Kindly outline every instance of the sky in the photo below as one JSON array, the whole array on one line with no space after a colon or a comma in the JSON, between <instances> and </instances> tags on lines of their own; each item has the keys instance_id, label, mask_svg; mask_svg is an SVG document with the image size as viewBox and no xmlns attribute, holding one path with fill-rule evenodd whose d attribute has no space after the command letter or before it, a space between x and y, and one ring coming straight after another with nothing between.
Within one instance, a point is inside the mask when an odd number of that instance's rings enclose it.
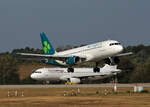
<instances>
[{"instance_id":1,"label":"sky","mask_svg":"<svg viewBox=\"0 0 150 107\"><path fill-rule=\"evenodd\" d=\"M150 45L150 0L0 0L0 52L12 51L14 49L24 48L28 46L32 48L41 48L40 39L40 32L46 32L47 35L54 47L69 45L78 46L82 44L88 44L110 39L117 40L121 42L125 46L142 44L146 45Z\"/></svg>"}]
</instances>

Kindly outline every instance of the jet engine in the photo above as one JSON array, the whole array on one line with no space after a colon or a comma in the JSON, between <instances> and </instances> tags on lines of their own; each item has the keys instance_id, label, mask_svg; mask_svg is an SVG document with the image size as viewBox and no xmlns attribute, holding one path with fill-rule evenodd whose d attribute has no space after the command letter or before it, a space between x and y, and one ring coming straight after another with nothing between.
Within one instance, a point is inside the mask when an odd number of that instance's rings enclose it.
<instances>
[{"instance_id":1,"label":"jet engine","mask_svg":"<svg viewBox=\"0 0 150 107\"><path fill-rule=\"evenodd\" d=\"M72 83L76 83L77 84L81 82L82 81L78 78L71 78L68 80Z\"/></svg>"},{"instance_id":2,"label":"jet engine","mask_svg":"<svg viewBox=\"0 0 150 107\"><path fill-rule=\"evenodd\" d=\"M81 62L81 61L80 57L74 56L69 58L68 58L66 62L68 64L72 66L77 64Z\"/></svg>"},{"instance_id":3,"label":"jet engine","mask_svg":"<svg viewBox=\"0 0 150 107\"><path fill-rule=\"evenodd\" d=\"M120 61L119 57L114 57L112 58L114 63L117 64L121 63L120 62Z\"/></svg>"},{"instance_id":4,"label":"jet engine","mask_svg":"<svg viewBox=\"0 0 150 107\"><path fill-rule=\"evenodd\" d=\"M44 63L48 63L49 61L49 60L45 58L46 59L40 59L40 62Z\"/></svg>"},{"instance_id":5,"label":"jet engine","mask_svg":"<svg viewBox=\"0 0 150 107\"><path fill-rule=\"evenodd\" d=\"M119 64L120 63L120 59L117 57L110 57L112 58L107 58L105 59L105 63L110 65L111 64Z\"/></svg>"}]
</instances>

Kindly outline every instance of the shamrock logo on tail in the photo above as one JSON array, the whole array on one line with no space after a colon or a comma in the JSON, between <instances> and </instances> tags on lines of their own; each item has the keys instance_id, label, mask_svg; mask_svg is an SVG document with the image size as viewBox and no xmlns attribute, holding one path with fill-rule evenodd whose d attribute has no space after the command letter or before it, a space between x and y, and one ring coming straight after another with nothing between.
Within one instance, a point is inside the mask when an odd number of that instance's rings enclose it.
<instances>
[{"instance_id":1,"label":"shamrock logo on tail","mask_svg":"<svg viewBox=\"0 0 150 107\"><path fill-rule=\"evenodd\" d=\"M47 41L44 41L44 45L43 49L46 55L47 54L49 53L49 51L47 51L51 49L50 44L47 43Z\"/></svg>"}]
</instances>

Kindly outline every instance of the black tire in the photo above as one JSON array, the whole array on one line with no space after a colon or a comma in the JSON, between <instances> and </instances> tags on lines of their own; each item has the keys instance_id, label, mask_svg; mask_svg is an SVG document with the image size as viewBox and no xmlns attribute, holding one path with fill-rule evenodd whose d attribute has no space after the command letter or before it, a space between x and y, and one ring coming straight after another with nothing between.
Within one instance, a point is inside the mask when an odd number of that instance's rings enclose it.
<instances>
[{"instance_id":1,"label":"black tire","mask_svg":"<svg viewBox=\"0 0 150 107\"><path fill-rule=\"evenodd\" d=\"M74 68L68 68L68 73L73 73L74 72Z\"/></svg>"},{"instance_id":2,"label":"black tire","mask_svg":"<svg viewBox=\"0 0 150 107\"><path fill-rule=\"evenodd\" d=\"M100 68L96 67L92 70L96 73L96 72L100 72Z\"/></svg>"},{"instance_id":3,"label":"black tire","mask_svg":"<svg viewBox=\"0 0 150 107\"><path fill-rule=\"evenodd\" d=\"M120 63L120 59L118 57L114 57L113 59L115 64L119 64Z\"/></svg>"},{"instance_id":4,"label":"black tire","mask_svg":"<svg viewBox=\"0 0 150 107\"><path fill-rule=\"evenodd\" d=\"M109 58L106 58L105 60L104 58L105 64L111 65L112 62L111 61Z\"/></svg>"}]
</instances>

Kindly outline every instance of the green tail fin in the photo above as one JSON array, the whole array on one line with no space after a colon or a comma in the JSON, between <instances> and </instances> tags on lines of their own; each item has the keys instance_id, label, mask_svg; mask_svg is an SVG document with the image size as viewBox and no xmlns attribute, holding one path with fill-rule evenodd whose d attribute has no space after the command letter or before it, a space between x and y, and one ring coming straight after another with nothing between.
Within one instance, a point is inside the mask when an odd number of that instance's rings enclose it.
<instances>
[{"instance_id":1,"label":"green tail fin","mask_svg":"<svg viewBox=\"0 0 150 107\"><path fill-rule=\"evenodd\" d=\"M52 45L51 44L46 36L47 35L43 32L40 33L42 46L43 48L44 54L49 55L54 55L56 52Z\"/></svg>"}]
</instances>

